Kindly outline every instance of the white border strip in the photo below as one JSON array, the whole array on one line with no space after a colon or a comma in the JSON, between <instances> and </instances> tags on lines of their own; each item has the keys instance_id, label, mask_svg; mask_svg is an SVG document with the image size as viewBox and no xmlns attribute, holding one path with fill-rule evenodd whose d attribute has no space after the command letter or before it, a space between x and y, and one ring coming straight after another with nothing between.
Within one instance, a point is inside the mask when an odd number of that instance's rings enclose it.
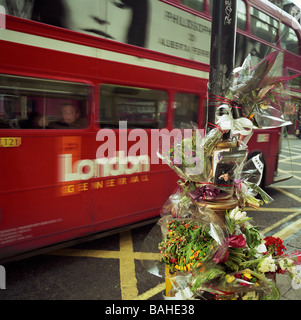
<instances>
[{"instance_id":1,"label":"white border strip","mask_svg":"<svg viewBox=\"0 0 301 320\"><path fill-rule=\"evenodd\" d=\"M54 50L62 52L80 55L93 58L102 59L109 61L125 63L127 64L149 68L196 77L198 78L209 79L209 73L204 71L197 70L153 60L147 59L125 54L102 49L87 46L39 36L19 32L5 29L1 29L0 32L0 39L6 41L20 44L33 46L45 49Z\"/></svg>"}]
</instances>

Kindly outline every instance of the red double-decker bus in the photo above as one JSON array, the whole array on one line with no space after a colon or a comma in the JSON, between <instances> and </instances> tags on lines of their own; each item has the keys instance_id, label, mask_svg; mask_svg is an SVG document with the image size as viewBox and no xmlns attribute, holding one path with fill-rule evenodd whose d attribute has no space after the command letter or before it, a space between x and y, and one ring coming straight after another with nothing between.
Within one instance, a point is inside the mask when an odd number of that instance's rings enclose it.
<instances>
[{"instance_id":1,"label":"red double-decker bus","mask_svg":"<svg viewBox=\"0 0 301 320\"><path fill-rule=\"evenodd\" d=\"M0 57L0 262L35 253L38 249L80 238L84 239L98 233L157 217L164 202L176 187L177 177L165 164L147 161L154 150L152 132L178 128L181 122L195 121L203 129L206 120L206 99L209 70L211 21L209 1L177 0L99 1L58 0L54 1L22 1L0 2L0 12L6 12L5 19L1 15L0 42L1 46ZM281 50L280 71L286 74L299 71L301 63L299 54L300 28L291 17L266 1L238 1L237 66L249 52L261 58L272 50ZM249 144L251 153L263 152L266 165L265 184L273 183L277 169L280 135L280 129L256 130ZM142 128L146 134L147 152L129 156L127 152L138 142L133 129ZM103 130L110 130L117 152L97 161L97 152L111 138L102 136ZM127 124L126 128L119 128L120 120Z\"/></svg>"}]
</instances>

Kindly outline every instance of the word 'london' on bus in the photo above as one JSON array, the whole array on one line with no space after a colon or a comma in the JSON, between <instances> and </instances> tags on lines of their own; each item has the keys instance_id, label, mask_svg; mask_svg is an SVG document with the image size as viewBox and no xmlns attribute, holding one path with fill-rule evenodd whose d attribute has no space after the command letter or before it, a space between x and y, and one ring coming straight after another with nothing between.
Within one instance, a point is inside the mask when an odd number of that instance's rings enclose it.
<instances>
[{"instance_id":1,"label":"word 'london' on bus","mask_svg":"<svg viewBox=\"0 0 301 320\"><path fill-rule=\"evenodd\" d=\"M59 155L60 159L60 176L59 181L64 182L82 180L88 180L94 178L132 174L136 172L147 172L150 168L150 164L159 164L159 159L157 154L159 149L161 154L165 157L166 161L171 161L171 157L170 150L173 149L176 156L178 153L178 164L182 164L182 149L174 147L180 144L184 138L186 142L183 147L183 152L186 164L192 165L185 169L185 173L197 175L203 173L204 159L204 151L201 147L203 138L205 134L205 130L197 128L198 132L196 136L196 151L194 155L192 152L192 142L191 138L193 134L193 129L172 129L170 133L167 129L151 129L150 140L150 150L151 154L149 156L148 139L149 141L148 133L143 129L133 129L127 134L127 121L119 121L119 152L116 148L117 144L115 131L108 129L100 129L96 136L96 141L106 141L97 148L95 160L80 160L73 164L72 158L72 154L67 154ZM128 149L127 145L130 140L136 142Z\"/></svg>"},{"instance_id":2,"label":"word 'london' on bus","mask_svg":"<svg viewBox=\"0 0 301 320\"><path fill-rule=\"evenodd\" d=\"M155 163L151 140L151 130L171 130L180 128L180 124L194 122L201 129L205 127L207 102L207 86L209 74L211 22L211 0L148 0L118 1L78 0L32 1L2 0L0 4L5 12L5 27L0 27L0 171L0 262L32 254L35 250L93 235L158 217L163 204L176 189L178 176L163 162ZM274 73L286 75L299 74L301 65L300 51L301 29L290 15L266 0L238 0L237 36L235 65L239 67L249 53L260 60L274 49L280 51ZM278 179L277 170L281 138L281 129L258 130L253 134L248 144L250 157L261 152L265 163L264 182L267 186ZM99 139L103 130L112 130L116 139L116 153L109 159L97 161L96 151L101 151L109 138ZM288 83L294 96L301 98L300 76ZM122 147L122 133L119 129L119 121L127 121L126 147ZM288 102L283 107L287 118L297 112L297 106ZM132 139L137 129L143 129L145 142L143 146ZM145 149L139 156L131 154L138 146ZM126 163L117 165L120 160Z\"/></svg>"}]
</instances>

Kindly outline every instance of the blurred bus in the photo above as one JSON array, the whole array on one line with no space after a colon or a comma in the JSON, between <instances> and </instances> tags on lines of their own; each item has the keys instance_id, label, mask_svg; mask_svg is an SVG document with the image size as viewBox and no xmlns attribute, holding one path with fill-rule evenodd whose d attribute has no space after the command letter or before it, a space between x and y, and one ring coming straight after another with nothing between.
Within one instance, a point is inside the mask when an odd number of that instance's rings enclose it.
<instances>
[{"instance_id":1,"label":"blurred bus","mask_svg":"<svg viewBox=\"0 0 301 320\"><path fill-rule=\"evenodd\" d=\"M195 121L200 128L204 128L206 119L207 84L209 77L211 18L209 1L193 0L112 0L100 1L96 0L8 1L0 0L1 12L6 12L5 20L1 15L0 36L0 262L27 256L56 244L67 244L74 239L85 239L103 232L158 217L161 207L176 187L177 175L164 164L149 163L145 159L157 148L151 144L151 129L170 131L179 127L181 122ZM238 0L237 56L235 65L240 65L249 52L261 59L272 50L282 51L279 71L284 74L298 73L301 67L300 52L300 28L290 16L266 1L244 1ZM255 130L249 145L251 154L263 152L265 164L265 184L271 184L276 178L280 137L280 129ZM127 156L127 151L138 142L134 129L142 129L146 134L145 153L139 153L134 157ZM111 138L102 136L102 132L111 132L117 152L98 162L96 154ZM300 80L294 80L295 95L300 93ZM119 128L120 121L126 124L126 128Z\"/></svg>"}]
</instances>

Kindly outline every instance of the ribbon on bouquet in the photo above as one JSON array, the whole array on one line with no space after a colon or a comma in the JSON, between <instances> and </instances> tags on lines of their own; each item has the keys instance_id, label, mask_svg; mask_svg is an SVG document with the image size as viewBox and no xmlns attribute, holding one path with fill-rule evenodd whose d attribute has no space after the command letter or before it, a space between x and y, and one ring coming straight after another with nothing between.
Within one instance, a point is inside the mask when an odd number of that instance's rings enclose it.
<instances>
[{"instance_id":1,"label":"ribbon on bouquet","mask_svg":"<svg viewBox=\"0 0 301 320\"><path fill-rule=\"evenodd\" d=\"M221 263L223 263L227 261L229 256L229 251L228 249L229 247L234 248L241 248L245 246L246 246L246 241L243 235L242 234L238 235L236 235L233 233L230 237L226 237L226 241L224 242L222 246L217 252L213 260L216 264Z\"/></svg>"},{"instance_id":2,"label":"ribbon on bouquet","mask_svg":"<svg viewBox=\"0 0 301 320\"><path fill-rule=\"evenodd\" d=\"M221 112L225 113L220 116L216 115L217 119L217 125L222 129L220 130L226 131L231 130L233 134L240 134L246 136L252 133L253 127L254 127L252 121L249 119L244 117L236 119L233 119L233 117L230 106L226 104L224 104L217 108L217 114L220 110Z\"/></svg>"}]
</instances>

